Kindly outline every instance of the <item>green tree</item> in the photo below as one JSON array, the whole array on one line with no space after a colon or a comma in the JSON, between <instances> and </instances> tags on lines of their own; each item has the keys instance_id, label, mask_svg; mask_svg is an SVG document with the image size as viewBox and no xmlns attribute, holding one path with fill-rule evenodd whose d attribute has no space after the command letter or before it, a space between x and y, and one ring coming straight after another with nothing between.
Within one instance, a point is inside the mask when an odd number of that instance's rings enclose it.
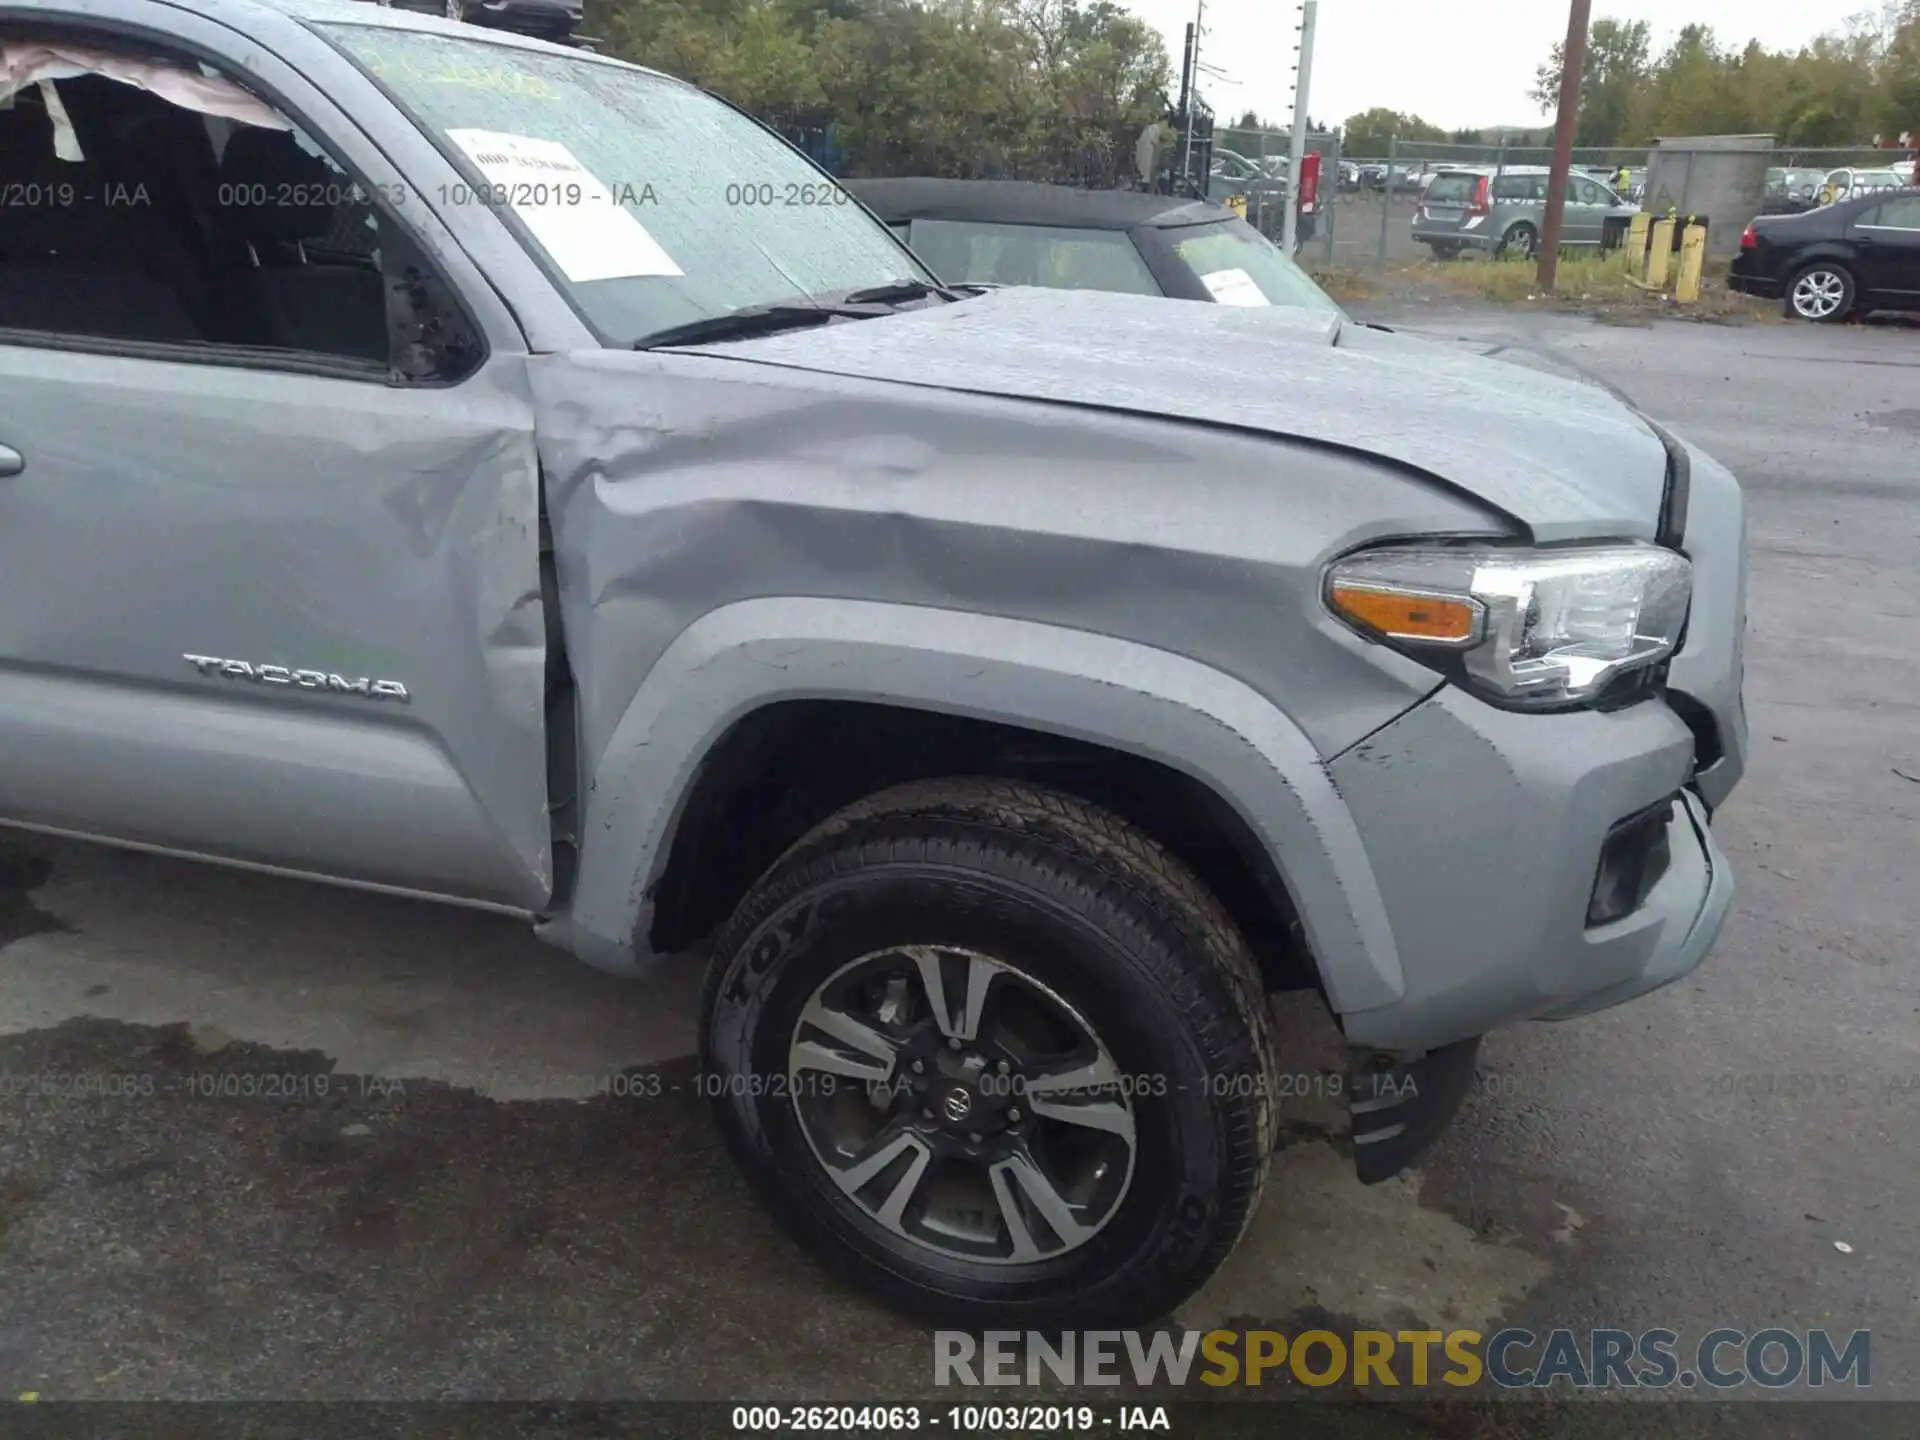
<instances>
[{"instance_id":1,"label":"green tree","mask_svg":"<svg viewBox=\"0 0 1920 1440\"><path fill-rule=\"evenodd\" d=\"M1910 0L1895 30L1885 56L1879 104L1880 128L1885 135L1913 134L1915 147L1920 149L1920 0Z\"/></svg>"},{"instance_id":2,"label":"green tree","mask_svg":"<svg viewBox=\"0 0 1920 1440\"><path fill-rule=\"evenodd\" d=\"M1738 49L1724 46L1708 27L1687 24L1657 58L1651 58L1650 32L1645 23L1596 19L1590 37L1590 61L1582 83L1577 143L1583 146L1635 146L1663 133L1766 133L1794 146L1856 146L1920 127L1920 0L1892 0L1795 52L1772 51L1753 41ZM1556 45L1537 72L1533 96L1546 109L1557 104L1562 48Z\"/></svg>"},{"instance_id":3,"label":"green tree","mask_svg":"<svg viewBox=\"0 0 1920 1440\"><path fill-rule=\"evenodd\" d=\"M1602 17L1590 27L1587 58L1582 71L1575 145L1582 147L1610 147L1631 142L1639 103L1651 73L1651 26L1645 21L1624 22ZM1564 66L1564 42L1555 43L1546 62L1537 69L1532 98L1550 113L1558 108Z\"/></svg>"},{"instance_id":4,"label":"green tree","mask_svg":"<svg viewBox=\"0 0 1920 1440\"><path fill-rule=\"evenodd\" d=\"M1652 132L1657 135L1686 135L1724 133L1742 130L1744 118L1735 114L1728 82L1729 62L1710 26L1691 24L1684 27L1662 57L1654 77L1649 114Z\"/></svg>"},{"instance_id":5,"label":"green tree","mask_svg":"<svg viewBox=\"0 0 1920 1440\"><path fill-rule=\"evenodd\" d=\"M1349 117L1344 126L1343 154L1359 157L1374 157L1387 155L1390 140L1397 136L1402 141L1445 141L1447 132L1417 117L1383 108L1374 108Z\"/></svg>"}]
</instances>

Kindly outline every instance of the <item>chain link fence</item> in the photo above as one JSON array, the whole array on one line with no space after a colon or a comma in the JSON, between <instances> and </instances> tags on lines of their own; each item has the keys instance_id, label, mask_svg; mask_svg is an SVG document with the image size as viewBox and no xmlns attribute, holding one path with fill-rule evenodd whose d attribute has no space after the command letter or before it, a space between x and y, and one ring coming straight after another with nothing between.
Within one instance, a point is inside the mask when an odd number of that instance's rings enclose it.
<instances>
[{"instance_id":1,"label":"chain link fence","mask_svg":"<svg viewBox=\"0 0 1920 1440\"><path fill-rule=\"evenodd\" d=\"M1247 220L1277 242L1284 234L1285 208L1291 198L1290 161L1291 136L1287 130L1216 127L1213 137L1212 170L1208 198L1222 204L1244 194ZM1339 132L1308 132L1303 152L1321 157L1319 188L1313 215L1303 218L1301 227L1302 257L1332 261L1334 238L1339 225L1341 152Z\"/></svg>"},{"instance_id":2,"label":"chain link fence","mask_svg":"<svg viewBox=\"0 0 1920 1440\"><path fill-rule=\"evenodd\" d=\"M1503 143L1475 145L1393 139L1380 153L1345 151L1340 132L1310 132L1304 149L1322 158L1315 212L1301 222L1301 260L1310 264L1357 268L1417 261L1437 254L1415 236L1414 221L1432 178L1449 169L1483 172L1498 180L1513 172L1545 172L1552 160L1551 147ZM1920 152L1870 147L1812 149L1751 145L1741 154L1748 176L1735 201L1722 200L1706 213L1717 253L1726 254L1748 222L1759 215L1798 212L1835 198L1915 179L1913 168ZM1290 135L1285 129L1214 125L1205 161L1207 198L1221 204L1243 204L1248 222L1277 242L1281 239L1290 196ZM1661 146L1657 181L1649 147L1580 148L1573 151L1574 168L1618 196L1627 205L1661 215L1684 204L1696 168L1725 158L1717 136ZM1132 184L1132 157L1104 153L1039 172L991 170L999 178L1023 178L1103 188ZM792 133L794 142L837 175L849 168L831 127Z\"/></svg>"},{"instance_id":3,"label":"chain link fence","mask_svg":"<svg viewBox=\"0 0 1920 1440\"><path fill-rule=\"evenodd\" d=\"M1695 137L1651 147L1580 148L1573 152L1573 168L1617 195L1626 205L1659 215L1691 209L1706 219L1718 253L1728 253L1749 221L1765 214L1792 213L1870 190L1915 182L1916 150L1867 147L1809 149L1771 145L1764 137ZM1551 147L1512 144L1468 145L1395 139L1380 153L1351 152L1340 156L1332 184L1339 214L1325 259L1337 265L1360 267L1429 258L1428 246L1414 237L1414 222L1433 178L1448 169L1477 171L1499 180L1513 172L1544 172L1553 160ZM1704 185L1712 166L1724 166L1730 156L1739 156L1739 184ZM1704 205L1694 192L1704 189L1713 197Z\"/></svg>"}]
</instances>

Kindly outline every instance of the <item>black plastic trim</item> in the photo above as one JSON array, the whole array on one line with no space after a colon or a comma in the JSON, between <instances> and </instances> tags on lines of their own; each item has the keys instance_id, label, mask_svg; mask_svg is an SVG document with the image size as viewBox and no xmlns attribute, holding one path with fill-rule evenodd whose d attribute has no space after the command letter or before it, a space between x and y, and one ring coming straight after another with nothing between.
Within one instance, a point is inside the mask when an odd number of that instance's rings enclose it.
<instances>
[{"instance_id":1,"label":"black plastic trim","mask_svg":"<svg viewBox=\"0 0 1920 1440\"><path fill-rule=\"evenodd\" d=\"M1690 494L1690 457L1686 447L1660 425L1641 415L1642 420L1661 442L1666 451L1668 464L1665 489L1656 540L1659 544L1676 550L1682 548L1689 510Z\"/></svg>"},{"instance_id":2,"label":"black plastic trim","mask_svg":"<svg viewBox=\"0 0 1920 1440\"><path fill-rule=\"evenodd\" d=\"M1355 1170L1360 1183L1373 1186L1392 1178L1424 1154L1449 1124L1472 1086L1480 1037L1476 1036L1408 1058L1356 1048L1350 1054L1348 1091Z\"/></svg>"},{"instance_id":3,"label":"black plastic trim","mask_svg":"<svg viewBox=\"0 0 1920 1440\"><path fill-rule=\"evenodd\" d=\"M1611 826L1602 845L1589 900L1585 924L1590 928L1612 923L1636 913L1672 863L1666 838L1679 797L1677 792L1622 819ZM1622 903L1606 904L1612 898L1602 893L1602 884L1622 863L1637 864L1633 887Z\"/></svg>"},{"instance_id":4,"label":"black plastic trim","mask_svg":"<svg viewBox=\"0 0 1920 1440\"><path fill-rule=\"evenodd\" d=\"M1718 723L1711 710L1691 696L1679 691L1669 691L1666 696L1669 705L1693 733L1695 740L1695 772L1702 772L1709 769L1724 757L1724 742Z\"/></svg>"}]
</instances>

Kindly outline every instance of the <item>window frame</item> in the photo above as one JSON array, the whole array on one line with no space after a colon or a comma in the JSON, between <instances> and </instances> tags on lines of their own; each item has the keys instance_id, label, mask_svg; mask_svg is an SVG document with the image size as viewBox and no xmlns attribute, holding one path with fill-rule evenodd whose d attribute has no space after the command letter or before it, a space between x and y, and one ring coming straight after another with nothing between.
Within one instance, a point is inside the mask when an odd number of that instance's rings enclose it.
<instances>
[{"instance_id":1,"label":"window frame","mask_svg":"<svg viewBox=\"0 0 1920 1440\"><path fill-rule=\"evenodd\" d=\"M1877 201L1859 214L1853 223L1857 229L1884 230L1900 234L1920 236L1920 195L1895 197ZM1888 207L1902 204L1916 206L1915 225L1880 224L1880 217Z\"/></svg>"},{"instance_id":2,"label":"window frame","mask_svg":"<svg viewBox=\"0 0 1920 1440\"><path fill-rule=\"evenodd\" d=\"M371 180L344 152L336 136L289 99L257 63L243 67L231 55L189 31L203 28L249 41L260 58L269 59L311 86L313 81L258 39L187 12L169 12L170 29L133 20L60 10L21 10L0 3L0 31L65 38L102 47L139 47L211 67L289 120L351 183L362 188L385 233L390 225L412 264L425 269L460 315L478 348L474 361L458 378L415 378L403 374L398 365L400 341L392 309L390 284L387 311L388 353L384 362L321 352L241 345L229 342L135 340L0 326L0 345L20 349L103 355L349 381L395 389L455 389L475 379L499 350L497 332L477 312L468 289L451 275L416 226L385 198L396 184L414 190L402 177L386 183ZM388 282L392 245L382 244L380 276ZM342 120L357 127L358 122L342 108Z\"/></svg>"}]
</instances>

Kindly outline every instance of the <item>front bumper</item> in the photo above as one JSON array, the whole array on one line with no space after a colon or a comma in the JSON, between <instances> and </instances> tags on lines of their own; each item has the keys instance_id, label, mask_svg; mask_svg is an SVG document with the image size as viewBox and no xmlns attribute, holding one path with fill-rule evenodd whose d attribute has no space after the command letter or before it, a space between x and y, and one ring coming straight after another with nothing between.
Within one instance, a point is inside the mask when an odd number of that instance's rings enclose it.
<instances>
[{"instance_id":1,"label":"front bumper","mask_svg":"<svg viewBox=\"0 0 1920 1440\"><path fill-rule=\"evenodd\" d=\"M1535 1013L1540 1019L1565 1020L1615 1006L1687 975L1699 964L1721 930L1734 890L1723 856L1712 836L1704 803L1685 790L1672 804L1666 832L1672 860L1635 912L1615 923L1586 929L1579 954L1591 962L1591 975L1614 974L1618 979ZM1364 1184L1381 1184L1418 1159L1448 1125L1471 1088L1480 1040L1478 1034L1416 1051L1353 1046L1346 1083L1356 1177ZM1525 991L1514 975L1516 996Z\"/></svg>"},{"instance_id":2,"label":"front bumper","mask_svg":"<svg viewBox=\"0 0 1920 1440\"><path fill-rule=\"evenodd\" d=\"M1696 734L1670 705L1654 699L1610 713L1528 714L1503 711L1448 688L1334 761L1329 770L1358 827L1398 948L1404 982L1398 999L1340 1016L1351 1044L1394 1054L1427 1052L1525 1018L1567 1018L1623 1002L1677 979L1699 964L1721 926L1732 892L1728 869L1707 822L1708 807L1690 788L1697 754ZM1666 803L1668 865L1633 910L1611 923L1589 925L1588 914L1608 837L1619 821Z\"/></svg>"},{"instance_id":3,"label":"front bumper","mask_svg":"<svg viewBox=\"0 0 1920 1440\"><path fill-rule=\"evenodd\" d=\"M1587 932L1589 944L1606 944L1605 932L1632 925L1650 915L1657 916L1661 935L1636 976L1543 1014L1540 1019L1561 1020L1587 1015L1629 1001L1691 973L1701 962L1719 934L1731 904L1734 886L1725 858L1714 839L1704 803L1690 791L1681 792L1667 830L1672 859L1669 869L1634 916Z\"/></svg>"},{"instance_id":4,"label":"front bumper","mask_svg":"<svg viewBox=\"0 0 1920 1440\"><path fill-rule=\"evenodd\" d=\"M1490 250L1496 247L1497 237L1482 229L1467 230L1442 226L1423 226L1416 221L1411 229L1414 242L1428 245L1441 244L1466 249Z\"/></svg>"}]
</instances>

